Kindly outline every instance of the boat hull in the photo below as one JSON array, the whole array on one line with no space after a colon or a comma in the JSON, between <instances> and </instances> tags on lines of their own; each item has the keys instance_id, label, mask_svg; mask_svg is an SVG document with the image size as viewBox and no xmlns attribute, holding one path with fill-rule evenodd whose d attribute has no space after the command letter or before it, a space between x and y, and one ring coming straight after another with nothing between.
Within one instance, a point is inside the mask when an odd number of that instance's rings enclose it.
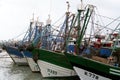
<instances>
[{"instance_id":1,"label":"boat hull","mask_svg":"<svg viewBox=\"0 0 120 80\"><path fill-rule=\"evenodd\" d=\"M39 67L37 63L35 63L35 61L31 58L26 57L28 64L32 72L40 72L40 71Z\"/></svg>"},{"instance_id":2,"label":"boat hull","mask_svg":"<svg viewBox=\"0 0 120 80\"><path fill-rule=\"evenodd\" d=\"M16 48L11 46L7 46L6 49L7 52L15 64L20 65L28 65L27 62L26 58L24 57L22 52L21 52Z\"/></svg>"},{"instance_id":3,"label":"boat hull","mask_svg":"<svg viewBox=\"0 0 120 80\"><path fill-rule=\"evenodd\" d=\"M40 68L41 73L43 77L70 77L75 75L76 74L73 70L62 67L58 66L59 65L52 64L48 62L40 60L38 60L38 64Z\"/></svg>"},{"instance_id":4,"label":"boat hull","mask_svg":"<svg viewBox=\"0 0 120 80\"><path fill-rule=\"evenodd\" d=\"M76 76L75 70L74 72L72 65L68 62L68 61L64 54L63 53L59 53L45 50L41 49L36 49L32 52L36 55L33 56L37 55L38 57L38 58L37 62L40 68L41 73L43 77L47 77L47 78L51 77L52 78L63 77L67 77Z\"/></svg>"},{"instance_id":5,"label":"boat hull","mask_svg":"<svg viewBox=\"0 0 120 80\"><path fill-rule=\"evenodd\" d=\"M74 68L78 68L79 69L75 70L78 74L80 77L79 73L81 73L76 70L80 69L85 70L96 75L97 75L113 80L119 80L120 78L120 68L115 66L111 66L106 63L107 64L105 64L101 62L97 61L87 58L80 56L76 56L71 54L65 53L66 56L70 62L73 66Z\"/></svg>"},{"instance_id":6,"label":"boat hull","mask_svg":"<svg viewBox=\"0 0 120 80\"><path fill-rule=\"evenodd\" d=\"M28 65L26 58L22 57L22 58L18 56L10 54L9 55L15 64L20 65Z\"/></svg>"},{"instance_id":7,"label":"boat hull","mask_svg":"<svg viewBox=\"0 0 120 80\"><path fill-rule=\"evenodd\" d=\"M111 80L113 79L106 78L97 74L91 72L83 69L82 68L74 67L76 66L73 67L80 79L81 80Z\"/></svg>"},{"instance_id":8,"label":"boat hull","mask_svg":"<svg viewBox=\"0 0 120 80\"><path fill-rule=\"evenodd\" d=\"M23 53L27 61L30 68L32 72L40 72L39 65L38 67L37 61L36 63L33 59L33 56L31 52L27 51L23 51Z\"/></svg>"}]
</instances>

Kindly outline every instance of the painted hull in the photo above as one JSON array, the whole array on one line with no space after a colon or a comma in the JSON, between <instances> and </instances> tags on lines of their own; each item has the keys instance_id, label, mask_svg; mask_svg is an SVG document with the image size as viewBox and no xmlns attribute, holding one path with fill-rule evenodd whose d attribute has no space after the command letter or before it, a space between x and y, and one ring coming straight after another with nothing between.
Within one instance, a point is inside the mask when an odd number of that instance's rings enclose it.
<instances>
[{"instance_id":1,"label":"painted hull","mask_svg":"<svg viewBox=\"0 0 120 80\"><path fill-rule=\"evenodd\" d=\"M26 57L26 58L28 62L28 64L32 72L40 72L40 69L37 63L34 63L36 62L32 59L34 58L30 58Z\"/></svg>"},{"instance_id":2,"label":"painted hull","mask_svg":"<svg viewBox=\"0 0 120 80\"><path fill-rule=\"evenodd\" d=\"M26 58L22 57L22 58L15 55L9 54L9 55L12 59L15 64L20 65L28 65Z\"/></svg>"},{"instance_id":3,"label":"painted hull","mask_svg":"<svg viewBox=\"0 0 120 80\"><path fill-rule=\"evenodd\" d=\"M66 68L53 64L50 63L45 61L39 60L38 59L38 64L40 68L42 76L45 77L70 77L75 75L75 72L73 70Z\"/></svg>"},{"instance_id":4,"label":"painted hull","mask_svg":"<svg viewBox=\"0 0 120 80\"><path fill-rule=\"evenodd\" d=\"M28 65L26 58L22 55L24 54L18 50L18 49L11 46L7 46L6 49L7 52L15 64L20 65Z\"/></svg>"},{"instance_id":5,"label":"painted hull","mask_svg":"<svg viewBox=\"0 0 120 80\"><path fill-rule=\"evenodd\" d=\"M66 56L73 66L75 70L79 76L81 75L80 72L81 74L80 69L85 70L94 74L97 75L101 76L109 80L109 79L114 80L119 80L120 78L120 68L119 67L111 66L107 64L102 63L91 59L80 56L75 56L71 54L66 53L65 56L66 54Z\"/></svg>"},{"instance_id":6,"label":"painted hull","mask_svg":"<svg viewBox=\"0 0 120 80\"><path fill-rule=\"evenodd\" d=\"M38 64L33 60L33 56L31 52L27 51L24 51L23 53L25 57L27 60L29 66L32 72L40 72L40 70Z\"/></svg>"},{"instance_id":7,"label":"painted hull","mask_svg":"<svg viewBox=\"0 0 120 80\"><path fill-rule=\"evenodd\" d=\"M38 55L38 61L37 62L40 68L41 73L43 77L45 77L50 78L48 77L53 78L54 78L57 77L55 78L60 77L67 77L76 76L76 74L72 67L72 66L68 61L66 57L65 57L63 53L58 53L45 50L41 49L35 49L33 52L33 53Z\"/></svg>"},{"instance_id":8,"label":"painted hull","mask_svg":"<svg viewBox=\"0 0 120 80\"><path fill-rule=\"evenodd\" d=\"M113 80L108 78L107 78L99 75L86 70L85 70L81 68L75 67L73 67L80 79L81 80Z\"/></svg>"}]
</instances>

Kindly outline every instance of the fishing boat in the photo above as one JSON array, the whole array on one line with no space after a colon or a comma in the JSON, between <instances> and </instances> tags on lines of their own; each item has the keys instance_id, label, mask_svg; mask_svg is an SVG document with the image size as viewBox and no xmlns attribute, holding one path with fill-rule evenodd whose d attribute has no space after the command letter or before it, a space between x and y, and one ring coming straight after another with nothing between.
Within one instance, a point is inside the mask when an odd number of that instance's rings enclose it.
<instances>
[{"instance_id":1,"label":"fishing boat","mask_svg":"<svg viewBox=\"0 0 120 80\"><path fill-rule=\"evenodd\" d=\"M94 80L118 80L120 79L120 75L119 75L120 73L119 63L118 61L120 60L117 61L116 63L116 59L112 57L104 58L103 59L103 55L101 56L96 55L92 55L92 57L90 58L83 56L77 56L70 54L66 53L66 56L69 60L73 66L73 67L81 80L87 80L85 79ZM106 51L110 50L112 49L106 48L102 48L101 51L105 52L107 52L103 54L109 55L107 53L110 53ZM118 59L119 59L119 55L117 53Z\"/></svg>"},{"instance_id":2,"label":"fishing boat","mask_svg":"<svg viewBox=\"0 0 120 80\"><path fill-rule=\"evenodd\" d=\"M37 59L37 63L39 66L42 76L48 78L56 78L60 77L58 78L63 77L71 77L76 76L76 74L71 65L65 56L62 52L56 52L51 50L47 50L50 48L48 46L47 49L39 48L41 49L34 49L33 51L34 57L35 55L39 57L35 58Z\"/></svg>"},{"instance_id":3,"label":"fishing boat","mask_svg":"<svg viewBox=\"0 0 120 80\"><path fill-rule=\"evenodd\" d=\"M33 33L34 31L34 36L33 40L32 40L30 45L26 46L26 50L23 51L23 53L25 57L32 72L40 72L39 66L38 66L37 62L34 57L35 57L32 51L34 48L35 47L36 47L37 47L39 43L38 42L41 36L42 28L43 23L42 22L38 22L38 19L35 23L35 27ZM32 46L33 46L34 46L33 48ZM32 44L33 44L34 45L32 45Z\"/></svg>"},{"instance_id":4,"label":"fishing boat","mask_svg":"<svg viewBox=\"0 0 120 80\"><path fill-rule=\"evenodd\" d=\"M80 79L81 80L120 80L120 69L119 64L120 60L119 62L120 57L119 52L119 45L116 43L119 43L119 41L118 37L115 38L118 38L111 41L107 41L107 39L105 42L101 42L100 38L98 38L97 43L94 44L96 45L90 45L90 43L88 42L89 45L85 45L88 43L85 41L84 42L84 46L88 46L84 48L87 48L85 49L81 49L82 45L83 36L84 36L87 26L87 23L83 23L82 27L81 25L81 29L80 32L76 35L78 35L78 37L76 41L77 48L75 53L76 53L75 55L71 54L66 51L65 54L68 59L71 63L73 67ZM93 6L89 6L88 9L90 10L90 14L92 14L92 11L94 7ZM87 16L84 21L88 20L87 22L89 22L88 16L89 18L92 16L88 15ZM77 13L79 14L84 10L80 9L81 10ZM118 29L118 27L120 24L120 22L117 27ZM80 23L77 25L80 26ZM80 17L79 20L81 19ZM69 43L69 40L68 41Z\"/></svg>"},{"instance_id":5,"label":"fishing boat","mask_svg":"<svg viewBox=\"0 0 120 80\"><path fill-rule=\"evenodd\" d=\"M52 41L54 44L54 40L57 40L52 38L54 37L50 37L52 36L51 26L50 22L51 22L50 18L48 18L47 23L43 31L42 39L40 41L41 45L40 48L37 48L33 50L34 57L35 56L37 56L36 59L40 69L41 73L44 78L60 78L69 77L73 77L77 76L75 71L73 69L72 65L71 65L62 51L62 50L53 49L51 46L51 45L55 48L52 44ZM68 19L69 12L66 12L66 18L64 22L65 23L67 23ZM66 26L67 25L63 24L63 27L61 29L65 30L63 29L65 28L64 26ZM63 31L58 31L61 32ZM67 31L67 28L66 29Z\"/></svg>"},{"instance_id":6,"label":"fishing boat","mask_svg":"<svg viewBox=\"0 0 120 80\"><path fill-rule=\"evenodd\" d=\"M23 39L24 40L18 41L13 41L13 40L9 42L8 41L5 45L4 43L4 47L7 52L15 64L20 65L28 65L27 59L25 57L23 51L25 51L27 45L28 46L29 45L32 39L33 35L33 27L32 29L33 24L33 20L31 21L30 22L30 26Z\"/></svg>"},{"instance_id":7,"label":"fishing boat","mask_svg":"<svg viewBox=\"0 0 120 80\"><path fill-rule=\"evenodd\" d=\"M26 58L24 57L22 51L21 53L17 47L10 46L6 46L5 48L7 52L15 64L20 65L28 65L27 62Z\"/></svg>"},{"instance_id":8,"label":"fishing boat","mask_svg":"<svg viewBox=\"0 0 120 80\"><path fill-rule=\"evenodd\" d=\"M60 77L71 77L76 76L76 74L73 69L71 65L63 53L59 53L46 50L42 49L40 49L36 50L38 49L34 50L34 53L38 53L38 57L39 55L38 60L37 62L40 68L41 73L43 77L51 78L55 77L53 78L57 77L55 78Z\"/></svg>"},{"instance_id":9,"label":"fishing boat","mask_svg":"<svg viewBox=\"0 0 120 80\"><path fill-rule=\"evenodd\" d=\"M23 51L23 53L25 57L30 68L32 72L40 72L39 66L38 66L37 62L33 59L33 55L32 52L31 52L27 50L25 51Z\"/></svg>"}]
</instances>

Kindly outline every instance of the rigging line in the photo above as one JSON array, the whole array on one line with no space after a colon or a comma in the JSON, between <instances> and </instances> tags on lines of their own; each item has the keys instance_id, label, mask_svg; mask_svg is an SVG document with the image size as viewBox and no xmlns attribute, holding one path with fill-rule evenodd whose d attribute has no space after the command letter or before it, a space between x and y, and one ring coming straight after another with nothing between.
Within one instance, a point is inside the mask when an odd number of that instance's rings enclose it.
<instances>
[{"instance_id":1,"label":"rigging line","mask_svg":"<svg viewBox=\"0 0 120 80\"><path fill-rule=\"evenodd\" d=\"M111 22L104 27L107 27L108 26L120 18L120 15L119 17L115 19Z\"/></svg>"},{"instance_id":2,"label":"rigging line","mask_svg":"<svg viewBox=\"0 0 120 80\"><path fill-rule=\"evenodd\" d=\"M54 22L54 24L50 25L58 28L63 24L63 22L61 23L57 26L53 25L55 24L59 21L66 15L64 14L63 16L58 19L58 20ZM55 28L52 27L52 29L58 32L59 32L59 30Z\"/></svg>"},{"instance_id":3,"label":"rigging line","mask_svg":"<svg viewBox=\"0 0 120 80\"><path fill-rule=\"evenodd\" d=\"M98 33L103 30L103 29L105 28L112 31L115 30L107 27L106 27L94 22L93 24L96 25L101 26L99 27L104 28L102 29L100 29L100 31ZM118 32L120 31L115 31ZM90 23L92 23L91 21Z\"/></svg>"},{"instance_id":4,"label":"rigging line","mask_svg":"<svg viewBox=\"0 0 120 80\"><path fill-rule=\"evenodd\" d=\"M103 27L99 32L105 28L107 28L107 26L108 26L120 18L120 16L108 24Z\"/></svg>"},{"instance_id":5,"label":"rigging line","mask_svg":"<svg viewBox=\"0 0 120 80\"><path fill-rule=\"evenodd\" d=\"M98 16L99 15L94 14L96 15L98 19L98 21L100 17L100 19L101 23L105 26L104 22L103 21L101 16L99 17ZM95 7L97 14L100 14L100 12L99 12L97 7Z\"/></svg>"},{"instance_id":6,"label":"rigging line","mask_svg":"<svg viewBox=\"0 0 120 80\"><path fill-rule=\"evenodd\" d=\"M53 33L55 31L60 32L60 30L56 29L62 26L61 25L63 24L63 22L61 23L57 26L56 27L56 28L50 27L53 29ZM69 23L73 20L69 20L69 22L67 23ZM55 27L55 25L51 25L54 26Z\"/></svg>"},{"instance_id":7,"label":"rigging line","mask_svg":"<svg viewBox=\"0 0 120 80\"><path fill-rule=\"evenodd\" d=\"M94 22L95 23L89 22L91 23L98 26L111 30L114 30L112 29L99 24Z\"/></svg>"},{"instance_id":8,"label":"rigging line","mask_svg":"<svg viewBox=\"0 0 120 80\"><path fill-rule=\"evenodd\" d=\"M104 18L111 19L109 20L114 20L116 19L105 16L101 15L96 13L96 15L100 16ZM119 19L115 21L120 21Z\"/></svg>"},{"instance_id":9,"label":"rigging line","mask_svg":"<svg viewBox=\"0 0 120 80\"><path fill-rule=\"evenodd\" d=\"M59 24L57 28L58 28L64 23L62 22L60 23ZM69 20L68 23L69 23L73 20ZM51 25L54 26L55 28L55 25Z\"/></svg>"},{"instance_id":10,"label":"rigging line","mask_svg":"<svg viewBox=\"0 0 120 80\"><path fill-rule=\"evenodd\" d=\"M103 33L101 32L100 31L104 29L104 28L107 29L111 30L112 32L113 29L106 27L105 26L104 21L103 23L102 17L97 15L98 13L99 15L99 10L98 12L96 7L96 10L97 14L95 13L97 19L99 19L97 20L102 22L100 23L104 25L97 24L99 23L93 23L98 26L99 26L99 28L100 32L99 30L100 33Z\"/></svg>"},{"instance_id":11,"label":"rigging line","mask_svg":"<svg viewBox=\"0 0 120 80\"><path fill-rule=\"evenodd\" d=\"M51 25L54 25L55 24L62 19L65 15L66 14L63 15L56 21Z\"/></svg>"},{"instance_id":12,"label":"rigging line","mask_svg":"<svg viewBox=\"0 0 120 80\"><path fill-rule=\"evenodd\" d=\"M95 12L96 18L99 20L97 21L101 21L101 24L105 26L104 22L103 21L101 16L96 15L96 14ZM97 13L100 14L97 8L98 7L95 8Z\"/></svg>"},{"instance_id":13,"label":"rigging line","mask_svg":"<svg viewBox=\"0 0 120 80\"><path fill-rule=\"evenodd\" d=\"M53 26L59 21L62 19L63 19L63 16L64 18L66 14L62 15L59 19L55 21L52 25Z\"/></svg>"},{"instance_id":14,"label":"rigging line","mask_svg":"<svg viewBox=\"0 0 120 80\"><path fill-rule=\"evenodd\" d=\"M17 36L11 39L16 39L17 38L25 33L27 33L25 32L27 31L23 32Z\"/></svg>"},{"instance_id":15,"label":"rigging line","mask_svg":"<svg viewBox=\"0 0 120 80\"><path fill-rule=\"evenodd\" d=\"M111 24L116 21L120 21L119 18L119 17L115 19L113 18L108 17L106 16L100 15L98 10L96 6L96 9L97 13L95 13L97 17L98 16L99 16L101 20L100 20L102 23L104 25L104 23L102 19L102 17L107 18L113 20L112 22L105 26L102 26L104 30L105 27L106 28L112 30L114 30L106 27L107 26ZM100 26L102 25L98 25ZM101 29L101 30L102 30L103 29Z\"/></svg>"}]
</instances>

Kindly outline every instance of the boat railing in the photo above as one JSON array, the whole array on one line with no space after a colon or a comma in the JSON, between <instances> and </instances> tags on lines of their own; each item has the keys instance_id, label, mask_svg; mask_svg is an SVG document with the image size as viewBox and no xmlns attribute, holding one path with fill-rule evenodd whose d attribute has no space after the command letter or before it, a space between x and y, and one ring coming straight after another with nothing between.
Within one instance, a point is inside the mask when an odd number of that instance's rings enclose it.
<instances>
[{"instance_id":1,"label":"boat railing","mask_svg":"<svg viewBox=\"0 0 120 80\"><path fill-rule=\"evenodd\" d=\"M120 65L120 54L117 52L113 52L113 55L110 55L111 51L111 49L109 48L103 48L103 50L99 49L91 48L89 48L89 52L90 50L89 54L87 53L82 53L80 56L89 58L95 61L99 61L100 62L108 65L113 66L119 67Z\"/></svg>"}]
</instances>

